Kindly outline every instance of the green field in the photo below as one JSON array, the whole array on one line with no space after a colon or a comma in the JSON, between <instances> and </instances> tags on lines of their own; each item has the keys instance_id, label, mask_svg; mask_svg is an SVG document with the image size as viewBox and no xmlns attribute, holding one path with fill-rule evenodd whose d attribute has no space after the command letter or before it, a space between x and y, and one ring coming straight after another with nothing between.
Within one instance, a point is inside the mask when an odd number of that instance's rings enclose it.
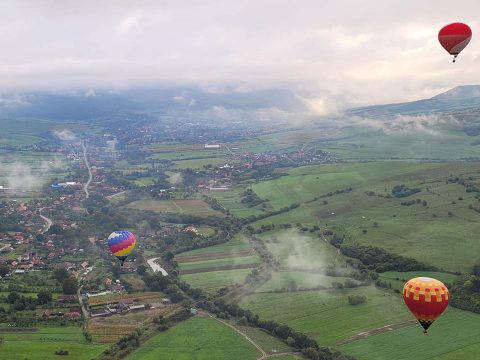
<instances>
[{"instance_id":1,"label":"green field","mask_svg":"<svg viewBox=\"0 0 480 360\"><path fill-rule=\"evenodd\" d=\"M454 183L446 183L446 179L450 175L472 178L473 183L478 184L480 167L478 163L452 164L427 164L392 162L388 163L341 164L301 167L288 172L292 175L275 180L258 183L257 194L262 197L272 195L275 188L278 194L275 200L269 200L277 207L285 206L297 200L304 200L316 194L322 194L351 185L353 191L302 204L299 208L255 222L253 226L258 227L264 224L300 223L306 226L319 225L328 229L338 230L347 235L346 241L382 247L391 252L414 258L448 271L467 271L479 258L480 244L473 235L480 231L480 214L470 209L469 206L477 206L476 192L467 193L462 185ZM405 198L388 197L394 185L404 184L411 188L420 188L420 192ZM414 199L426 200L427 207L417 203L411 206L404 206L400 203ZM366 192L374 192L375 196L369 196ZM305 181L301 183L301 177L306 177Z\"/></svg>"},{"instance_id":2,"label":"green field","mask_svg":"<svg viewBox=\"0 0 480 360\"><path fill-rule=\"evenodd\" d=\"M156 200L146 199L144 200L140 200L134 201L126 205L125 207L142 210L149 210L157 212L163 212L187 214L201 216L224 216L221 212L211 209L208 204L201 200L194 199L188 200L177 199L173 200Z\"/></svg>"},{"instance_id":3,"label":"green field","mask_svg":"<svg viewBox=\"0 0 480 360\"><path fill-rule=\"evenodd\" d=\"M220 360L239 359L239 353L242 359L256 359L260 356L258 350L232 329L214 319L207 317L200 317L196 316L175 326L166 332L153 337L125 359L132 360L187 360L191 359L202 360L212 360L216 359Z\"/></svg>"},{"instance_id":4,"label":"green field","mask_svg":"<svg viewBox=\"0 0 480 360\"><path fill-rule=\"evenodd\" d=\"M220 167L227 164L232 165L234 162L230 159L222 157L216 157L212 158L206 158L190 160L181 160L174 161L172 169L175 170L180 170L189 168L194 169L202 169L206 166Z\"/></svg>"},{"instance_id":5,"label":"green field","mask_svg":"<svg viewBox=\"0 0 480 360\"><path fill-rule=\"evenodd\" d=\"M444 315L431 326L428 336L423 336L421 327L417 324L354 341L341 346L340 351L353 356L360 360L400 360L407 359L424 360L428 359L447 360L475 360L479 359L480 343L480 315L449 308Z\"/></svg>"},{"instance_id":6,"label":"green field","mask_svg":"<svg viewBox=\"0 0 480 360\"><path fill-rule=\"evenodd\" d=\"M246 189L247 187L243 185L239 185L232 188L228 191L207 192L206 194L216 199L221 205L227 209L236 217L240 218L244 218L253 215L259 215L264 213L258 206L254 207L249 207L245 204L241 202L242 198L242 194Z\"/></svg>"},{"instance_id":7,"label":"green field","mask_svg":"<svg viewBox=\"0 0 480 360\"><path fill-rule=\"evenodd\" d=\"M453 284L458 277L457 275L447 273L437 272L430 272L426 271L420 272L398 272L390 271L379 274L381 279L391 284L394 289L402 290L405 283L409 280L416 277L431 277L437 279L441 281L445 284Z\"/></svg>"},{"instance_id":8,"label":"green field","mask_svg":"<svg viewBox=\"0 0 480 360\"><path fill-rule=\"evenodd\" d=\"M256 289L256 292L270 292L284 288L289 288L293 283L299 288L307 289L312 288L320 287L331 288L333 282L341 283L343 284L347 279L356 283L356 281L350 278L338 276L334 277L321 274L310 273L294 271L281 271L272 273L272 278Z\"/></svg>"},{"instance_id":9,"label":"green field","mask_svg":"<svg viewBox=\"0 0 480 360\"><path fill-rule=\"evenodd\" d=\"M31 360L50 359L57 359L60 357L54 354L56 351L65 350L69 352L68 359L91 359L96 357L107 348L107 346L95 344L90 344L86 342L82 333L82 328L78 326L42 326L33 331L10 331L13 329L6 327L6 331L1 330L0 335L4 340L1 346L0 358L5 359L27 359Z\"/></svg>"},{"instance_id":10,"label":"green field","mask_svg":"<svg viewBox=\"0 0 480 360\"><path fill-rule=\"evenodd\" d=\"M258 314L264 319L272 319L289 325L295 329L311 336L321 345L333 345L339 341L347 339L358 333L386 325L410 320L411 316L398 295L388 292L384 292L371 286L369 287L363 286L352 289L292 292L279 294L273 293L256 293L245 297L240 301L240 305ZM367 296L367 301L363 304L353 306L348 304L347 297L355 294Z\"/></svg>"},{"instance_id":11,"label":"green field","mask_svg":"<svg viewBox=\"0 0 480 360\"><path fill-rule=\"evenodd\" d=\"M259 261L258 255L256 255L246 237L241 233L236 235L233 239L225 243L205 248L197 249L176 255L175 258L179 265L181 279L187 282L194 287L204 287L208 290L212 291L221 287L243 282L247 274L250 273ZM212 271L217 267L223 267L223 270ZM249 267L244 269L234 269L237 267ZM181 274L186 271L191 272L188 274ZM232 267L232 269L227 268Z\"/></svg>"},{"instance_id":12,"label":"green field","mask_svg":"<svg viewBox=\"0 0 480 360\"><path fill-rule=\"evenodd\" d=\"M253 270L251 269L237 269L233 270L211 271L207 272L197 273L181 275L180 279L188 283L194 288L202 288L207 291L213 291L223 287L235 284L242 284L245 280L246 276Z\"/></svg>"},{"instance_id":13,"label":"green field","mask_svg":"<svg viewBox=\"0 0 480 360\"><path fill-rule=\"evenodd\" d=\"M314 270L319 270L334 266L343 264L343 256L337 256L337 251L332 245L321 238L315 233L309 233L305 234L294 229L278 230L263 233L257 237L263 240L267 248L280 264L284 268L291 269Z\"/></svg>"}]
</instances>

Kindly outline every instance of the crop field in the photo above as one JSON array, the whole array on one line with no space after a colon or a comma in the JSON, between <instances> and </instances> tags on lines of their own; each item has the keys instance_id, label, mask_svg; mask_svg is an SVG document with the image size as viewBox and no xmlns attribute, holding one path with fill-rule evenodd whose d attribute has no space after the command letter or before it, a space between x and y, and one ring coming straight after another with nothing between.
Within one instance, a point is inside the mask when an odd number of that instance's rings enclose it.
<instances>
[{"instance_id":1,"label":"crop field","mask_svg":"<svg viewBox=\"0 0 480 360\"><path fill-rule=\"evenodd\" d=\"M105 295L90 297L88 299L88 306L94 306L103 305L120 301L139 301L144 303L147 302L151 303L156 301L161 302L162 294L157 292L141 292L137 293L132 293L128 294L118 293L114 293Z\"/></svg>"},{"instance_id":2,"label":"crop field","mask_svg":"<svg viewBox=\"0 0 480 360\"><path fill-rule=\"evenodd\" d=\"M146 360L168 360L172 359L185 360L189 359L206 360L231 360L238 359L240 353L243 360L257 359L260 355L257 349L240 335L230 328L214 319L207 317L201 317L197 316L181 323L166 331L146 341L140 348L129 355L126 359L131 360L135 360L139 359Z\"/></svg>"},{"instance_id":3,"label":"crop field","mask_svg":"<svg viewBox=\"0 0 480 360\"><path fill-rule=\"evenodd\" d=\"M204 272L200 273L196 273L181 275L181 280L185 281L195 288L202 288L208 292L211 292L219 289L223 287L235 284L242 284L245 280L246 276L252 271L251 267L246 269L225 270Z\"/></svg>"},{"instance_id":4,"label":"crop field","mask_svg":"<svg viewBox=\"0 0 480 360\"><path fill-rule=\"evenodd\" d=\"M235 162L228 158L222 157L210 157L206 158L187 160L178 160L174 161L174 165L172 169L177 170L185 169L189 168L194 169L202 169L206 166L220 167L227 164L231 165Z\"/></svg>"},{"instance_id":5,"label":"crop field","mask_svg":"<svg viewBox=\"0 0 480 360\"><path fill-rule=\"evenodd\" d=\"M393 360L411 359L420 360L432 359L445 360L474 360L478 359L480 348L480 315L450 308L430 327L428 336L423 336L421 327L417 324L386 332L363 339L353 341L340 346L340 351L353 356L360 360L382 360L386 359Z\"/></svg>"},{"instance_id":6,"label":"crop field","mask_svg":"<svg viewBox=\"0 0 480 360\"><path fill-rule=\"evenodd\" d=\"M189 200L176 199L174 200L140 200L134 201L126 205L126 207L142 210L149 210L157 212L165 212L187 214L202 216L224 216L221 212L211 209L207 203L202 200L193 199Z\"/></svg>"},{"instance_id":7,"label":"crop field","mask_svg":"<svg viewBox=\"0 0 480 360\"><path fill-rule=\"evenodd\" d=\"M296 271L281 271L272 273L272 278L256 289L256 292L271 292L282 289L286 289L292 286L293 284L300 289L308 289L320 287L331 288L333 282L344 284L347 279L356 283L356 281L347 277L337 276L333 277L322 274L309 273Z\"/></svg>"},{"instance_id":8,"label":"crop field","mask_svg":"<svg viewBox=\"0 0 480 360\"><path fill-rule=\"evenodd\" d=\"M236 283L243 283L245 277L251 270L257 266L259 259L253 250L250 244L243 234L238 234L235 238L226 243L200 249L193 250L176 255L175 259L178 263L182 280L186 281L195 287L201 287L205 286L209 290L214 290L218 288Z\"/></svg>"},{"instance_id":9,"label":"crop field","mask_svg":"<svg viewBox=\"0 0 480 360\"><path fill-rule=\"evenodd\" d=\"M295 329L311 336L322 345L333 345L337 342L347 339L358 333L387 325L411 320L411 316L398 295L380 290L372 286L363 286L351 289L291 292L283 293L257 293L244 297L240 302L241 306L250 310L265 319L271 319L290 325ZM348 295L365 295L368 301L359 305L350 305L347 300Z\"/></svg>"},{"instance_id":10,"label":"crop field","mask_svg":"<svg viewBox=\"0 0 480 360\"><path fill-rule=\"evenodd\" d=\"M112 343L117 341L122 337L131 333L137 328L150 322L154 318L160 315L165 316L175 312L178 308L178 306L170 306L166 307L163 307L141 311L115 315L108 317L103 317L90 319L88 325L89 332L96 343Z\"/></svg>"},{"instance_id":11,"label":"crop field","mask_svg":"<svg viewBox=\"0 0 480 360\"><path fill-rule=\"evenodd\" d=\"M426 263L448 271L466 271L478 260L480 245L473 234L480 232L480 214L469 207L478 208L477 192L466 192L465 187L457 183L445 183L450 174L463 178L474 184L478 184L480 165L475 163L455 164L419 164L399 163L377 163L361 164L364 168L359 168L358 164L339 164L315 167L311 166L295 169L295 174L330 171L337 174L336 183L341 183L340 178L351 179L352 191L304 203L299 208L255 222L253 226L258 227L264 224L300 223L306 226L318 225L324 228L339 231L347 236L346 241L357 242L364 245L372 245L384 248L388 251L417 259ZM398 184L404 184L410 188L417 188L421 191L408 197L396 198L391 195L391 189ZM280 201L276 199L276 206L285 206L295 198L304 199L308 197L281 192L282 187L278 187ZM319 181L317 194L324 194L326 190L333 191L327 180L325 191L323 187L324 183ZM274 182L281 180L286 184L289 176L269 182L274 186ZM413 204L405 206L400 203L413 200ZM315 191L306 189L309 195L313 195ZM350 176L353 171L360 176ZM363 182L358 182L358 178L363 178ZM344 188L344 184L336 189Z\"/></svg>"},{"instance_id":12,"label":"crop field","mask_svg":"<svg viewBox=\"0 0 480 360\"><path fill-rule=\"evenodd\" d=\"M59 356L53 353L60 350L69 351L68 359L89 359L94 358L107 348L105 345L97 344L90 344L86 342L80 326L44 326L33 328L12 328L0 326L0 335L3 339L0 356L3 359L26 359L30 360L45 359L58 359Z\"/></svg>"}]
</instances>

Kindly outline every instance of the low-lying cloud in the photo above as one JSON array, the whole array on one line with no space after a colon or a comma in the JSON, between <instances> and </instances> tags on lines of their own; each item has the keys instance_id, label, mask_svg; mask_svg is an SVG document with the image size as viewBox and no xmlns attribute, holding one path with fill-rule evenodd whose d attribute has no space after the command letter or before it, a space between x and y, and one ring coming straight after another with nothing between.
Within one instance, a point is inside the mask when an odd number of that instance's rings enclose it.
<instances>
[{"instance_id":1,"label":"low-lying cloud","mask_svg":"<svg viewBox=\"0 0 480 360\"><path fill-rule=\"evenodd\" d=\"M367 118L355 117L348 118L348 120L351 124L373 128L381 131L387 135L397 135L419 133L425 133L431 135L440 135L442 128L448 125L458 125L458 121L453 116L429 114L427 115L418 115L414 116L406 115L398 115L391 120L386 121Z\"/></svg>"},{"instance_id":2,"label":"low-lying cloud","mask_svg":"<svg viewBox=\"0 0 480 360\"><path fill-rule=\"evenodd\" d=\"M59 130L55 130L54 129L53 134L61 140L64 141L73 141L77 139L76 135L71 131L67 129L61 129Z\"/></svg>"},{"instance_id":3,"label":"low-lying cloud","mask_svg":"<svg viewBox=\"0 0 480 360\"><path fill-rule=\"evenodd\" d=\"M2 164L2 169L5 169L4 172L6 180L6 185L7 187L17 191L32 191L40 189L45 184L45 176L54 171L63 168L63 164L57 157L53 161L42 161L34 166L21 162L16 162L9 164Z\"/></svg>"}]
</instances>

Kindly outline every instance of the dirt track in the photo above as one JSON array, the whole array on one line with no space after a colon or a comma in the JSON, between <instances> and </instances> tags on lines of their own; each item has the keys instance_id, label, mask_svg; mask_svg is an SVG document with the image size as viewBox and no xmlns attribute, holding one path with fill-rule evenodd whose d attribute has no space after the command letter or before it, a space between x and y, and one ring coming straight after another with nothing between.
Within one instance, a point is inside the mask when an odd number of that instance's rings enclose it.
<instances>
[{"instance_id":1,"label":"dirt track","mask_svg":"<svg viewBox=\"0 0 480 360\"><path fill-rule=\"evenodd\" d=\"M339 342L334 345L341 345L372 336L391 331L395 330L415 324L418 321L414 320L407 320L399 323L387 325L367 331L359 333L349 338Z\"/></svg>"}]
</instances>

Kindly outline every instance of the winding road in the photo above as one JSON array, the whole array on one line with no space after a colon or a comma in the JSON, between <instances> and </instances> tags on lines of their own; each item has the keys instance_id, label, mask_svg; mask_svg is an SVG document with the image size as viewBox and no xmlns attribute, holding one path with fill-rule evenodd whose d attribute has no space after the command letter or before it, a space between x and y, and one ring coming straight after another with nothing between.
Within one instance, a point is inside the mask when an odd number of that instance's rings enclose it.
<instances>
[{"instance_id":1,"label":"winding road","mask_svg":"<svg viewBox=\"0 0 480 360\"><path fill-rule=\"evenodd\" d=\"M41 214L41 211L45 209L44 208L40 208L38 213L41 218L45 221L45 225L41 233L43 234L47 232L49 230L53 223L53 221L49 218Z\"/></svg>"},{"instance_id":2,"label":"winding road","mask_svg":"<svg viewBox=\"0 0 480 360\"><path fill-rule=\"evenodd\" d=\"M89 176L88 181L84 184L83 188L86 195L86 198L89 198L89 195L88 188L91 182L93 177L92 175L91 168L89 164L87 154L87 150L84 142L82 140L81 144L83 151L83 156L85 165L88 170L89 174Z\"/></svg>"}]
</instances>

